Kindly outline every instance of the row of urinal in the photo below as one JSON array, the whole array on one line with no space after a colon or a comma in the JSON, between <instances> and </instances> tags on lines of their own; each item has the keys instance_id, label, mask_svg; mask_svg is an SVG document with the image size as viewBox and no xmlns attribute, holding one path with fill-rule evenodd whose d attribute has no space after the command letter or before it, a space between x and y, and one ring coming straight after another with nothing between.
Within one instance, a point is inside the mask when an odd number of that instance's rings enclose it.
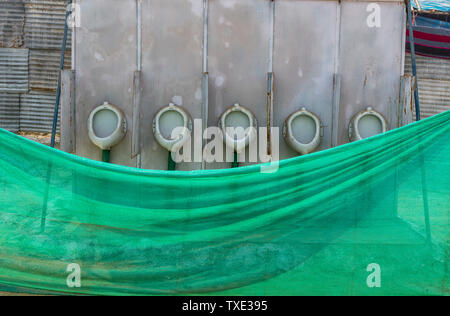
<instances>
[{"instance_id":1,"label":"row of urinal","mask_svg":"<svg viewBox=\"0 0 450 316\"><path fill-rule=\"evenodd\" d=\"M116 106L106 102L91 113L88 121L89 135L92 142L104 151L108 151L122 140L127 131L127 123L124 113ZM314 151L320 146L322 138L321 132L322 122L318 116L304 107L289 116L286 120L283 127L283 136L288 145L299 154L305 155ZM153 131L155 139L162 147L171 152L185 140L192 129L192 120L190 114L183 108L172 103L157 112L153 121ZM254 114L245 107L236 103L222 114L219 121L219 127L223 130L224 140L227 146L232 147L237 153L245 149L256 135L257 120ZM356 141L386 132L387 128L387 123L383 115L370 107L355 115L349 126L349 141ZM227 128L235 128L240 127L248 131L241 139L229 134ZM183 127L186 135L182 134L175 138L172 137L172 130L178 127Z\"/></svg>"}]
</instances>

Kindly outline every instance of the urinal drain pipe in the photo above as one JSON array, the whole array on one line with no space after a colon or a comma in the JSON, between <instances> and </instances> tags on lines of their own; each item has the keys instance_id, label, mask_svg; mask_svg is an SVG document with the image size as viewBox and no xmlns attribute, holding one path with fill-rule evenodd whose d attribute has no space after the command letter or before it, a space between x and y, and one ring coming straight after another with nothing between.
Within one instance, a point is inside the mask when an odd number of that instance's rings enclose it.
<instances>
[{"instance_id":1,"label":"urinal drain pipe","mask_svg":"<svg viewBox=\"0 0 450 316\"><path fill-rule=\"evenodd\" d=\"M106 163L110 163L110 150L103 150L102 153L102 161Z\"/></svg>"},{"instance_id":2,"label":"urinal drain pipe","mask_svg":"<svg viewBox=\"0 0 450 316\"><path fill-rule=\"evenodd\" d=\"M53 149L55 147L55 143L58 117L60 104L61 90L61 73L64 67L64 63L67 43L68 33L68 19L71 13L70 9L67 9L65 18L64 23L64 32L61 51L60 58L60 63L58 75L57 90L53 116L52 130L51 137L51 141L50 145ZM72 0L68 0L66 8L70 7L72 3Z\"/></svg>"},{"instance_id":3,"label":"urinal drain pipe","mask_svg":"<svg viewBox=\"0 0 450 316\"><path fill-rule=\"evenodd\" d=\"M176 163L173 159L172 156L172 152L169 151L168 158L168 170L171 171L175 171L176 169Z\"/></svg>"},{"instance_id":4,"label":"urinal drain pipe","mask_svg":"<svg viewBox=\"0 0 450 316\"><path fill-rule=\"evenodd\" d=\"M238 168L239 166L238 158L238 154L235 150L234 155L234 160L232 164L232 168Z\"/></svg>"}]
</instances>

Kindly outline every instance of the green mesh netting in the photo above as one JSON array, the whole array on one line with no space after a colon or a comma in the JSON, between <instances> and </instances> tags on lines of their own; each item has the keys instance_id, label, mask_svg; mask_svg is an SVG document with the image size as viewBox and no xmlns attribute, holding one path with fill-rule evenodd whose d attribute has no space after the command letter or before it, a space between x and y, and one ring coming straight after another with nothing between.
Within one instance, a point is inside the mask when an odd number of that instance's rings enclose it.
<instances>
[{"instance_id":1,"label":"green mesh netting","mask_svg":"<svg viewBox=\"0 0 450 316\"><path fill-rule=\"evenodd\" d=\"M260 173L261 165L229 170L186 172L147 171L105 164L66 154L26 140L4 131L0 131L0 290L45 293L122 294L288 295L308 294L331 295L370 295L413 294L448 295L449 219L450 201L450 111L437 116L373 138L314 154L281 162L277 173ZM81 268L81 288L69 288L67 266L76 262ZM367 269L370 264L377 264L381 271Z\"/></svg>"}]
</instances>

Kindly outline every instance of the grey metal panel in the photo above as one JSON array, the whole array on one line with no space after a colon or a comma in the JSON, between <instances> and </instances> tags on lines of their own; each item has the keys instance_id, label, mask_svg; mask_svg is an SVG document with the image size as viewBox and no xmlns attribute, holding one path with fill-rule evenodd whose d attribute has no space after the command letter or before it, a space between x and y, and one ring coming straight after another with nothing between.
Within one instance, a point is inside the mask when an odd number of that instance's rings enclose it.
<instances>
[{"instance_id":1,"label":"grey metal panel","mask_svg":"<svg viewBox=\"0 0 450 316\"><path fill-rule=\"evenodd\" d=\"M400 92L400 78L402 74L402 62L404 54L403 45L405 8L404 4L377 2L381 9L381 28L369 27L366 22L369 15L367 11L368 3L361 3L346 1L342 3L341 31L340 66L342 76L341 89L339 140L341 144L348 142L348 127L351 120L354 115L370 106L385 116L389 129L397 127L398 117L398 108Z\"/></svg>"},{"instance_id":2,"label":"grey metal panel","mask_svg":"<svg viewBox=\"0 0 450 316\"><path fill-rule=\"evenodd\" d=\"M75 119L74 96L74 84L75 72L71 70L66 70L62 72L61 81L61 102L60 106L61 112L61 128L60 147L64 152L74 153L76 139L75 136L75 127L76 123Z\"/></svg>"},{"instance_id":3,"label":"grey metal panel","mask_svg":"<svg viewBox=\"0 0 450 316\"><path fill-rule=\"evenodd\" d=\"M142 150L142 168L167 169L168 152L159 145L154 139L152 129L153 117L159 109L173 102L188 110L193 119L201 119L202 93L202 66L203 0L154 0L143 2L143 20L142 85L143 90L141 101L142 121L141 126L142 130L141 139L143 145ZM200 169L200 163L182 163L177 165L177 170L185 170Z\"/></svg>"},{"instance_id":4,"label":"grey metal panel","mask_svg":"<svg viewBox=\"0 0 450 316\"><path fill-rule=\"evenodd\" d=\"M53 117L55 101L56 97L54 93L37 92L31 91L30 93L21 95L20 100L20 130L28 132L43 132L47 133L51 132L52 128ZM59 120L58 122L58 132L59 130Z\"/></svg>"},{"instance_id":5,"label":"grey metal panel","mask_svg":"<svg viewBox=\"0 0 450 316\"><path fill-rule=\"evenodd\" d=\"M31 90L52 92L56 92L59 72L59 67L61 52L57 50L45 50L31 49L29 57L29 86ZM65 69L70 69L71 65L71 52L68 50L65 57Z\"/></svg>"},{"instance_id":6,"label":"grey metal panel","mask_svg":"<svg viewBox=\"0 0 450 316\"><path fill-rule=\"evenodd\" d=\"M23 0L0 0L0 47L13 48L17 48L23 46L23 32L25 17L25 13Z\"/></svg>"},{"instance_id":7,"label":"grey metal panel","mask_svg":"<svg viewBox=\"0 0 450 316\"><path fill-rule=\"evenodd\" d=\"M29 49L0 48L0 92L15 93L28 92L28 59Z\"/></svg>"},{"instance_id":8,"label":"grey metal panel","mask_svg":"<svg viewBox=\"0 0 450 316\"><path fill-rule=\"evenodd\" d=\"M76 154L91 159L101 160L101 150L92 144L89 139L87 122L90 112L96 107L107 101L119 107L124 111L129 127L132 123L133 87L134 73L136 69L136 0L77 0L81 7L81 27L76 30L76 83ZM136 166L135 160L131 159L132 137L131 129L121 143L112 149L111 156L111 163L132 166ZM151 135L151 130L146 130L146 134ZM143 99L144 107L148 106Z\"/></svg>"},{"instance_id":9,"label":"grey metal panel","mask_svg":"<svg viewBox=\"0 0 450 316\"><path fill-rule=\"evenodd\" d=\"M67 0L24 0L26 4L25 5L26 19L24 33L25 31L25 44L27 48L46 49L61 49L64 31ZM68 40L67 44L69 49L71 45L71 33L69 28Z\"/></svg>"},{"instance_id":10,"label":"grey metal panel","mask_svg":"<svg viewBox=\"0 0 450 316\"><path fill-rule=\"evenodd\" d=\"M20 94L12 94L0 92L0 128L2 128L10 131L15 132L19 131L19 126L20 104Z\"/></svg>"},{"instance_id":11,"label":"grey metal panel","mask_svg":"<svg viewBox=\"0 0 450 316\"><path fill-rule=\"evenodd\" d=\"M422 56L416 56L417 72L419 88L419 93L421 109L421 114L423 118L429 117L445 111L450 110L450 60L444 59L440 59ZM411 75L411 58L410 54L407 54L405 65L405 72ZM415 114L415 107L414 109L414 116Z\"/></svg>"},{"instance_id":12,"label":"grey metal panel","mask_svg":"<svg viewBox=\"0 0 450 316\"><path fill-rule=\"evenodd\" d=\"M414 81L414 77L410 75L406 75L401 77L401 88L400 97L399 110L398 125L399 127L404 126L413 122L413 108L415 108L414 103L413 89Z\"/></svg>"},{"instance_id":13,"label":"grey metal panel","mask_svg":"<svg viewBox=\"0 0 450 316\"><path fill-rule=\"evenodd\" d=\"M280 130L280 159L284 159L299 155L286 144L281 133L284 122L288 116L304 107L319 116L324 126L324 132L321 145L318 150L326 149L331 147L333 103L333 80L335 69L337 44L336 29L339 27L337 23L338 3L326 1L302 1L280 0L276 1L274 67L275 80L274 109L274 123ZM320 23L317 22L320 16Z\"/></svg>"},{"instance_id":14,"label":"grey metal panel","mask_svg":"<svg viewBox=\"0 0 450 316\"><path fill-rule=\"evenodd\" d=\"M323 149L334 139L338 144L347 142L348 123L353 115L368 106L376 108L387 117L391 128L397 126L402 69L405 7L402 0L372 1L349 1L277 0L276 4L274 67L274 106L275 125L281 127L287 115L303 105L320 114L325 126ZM203 0L151 0L143 1L142 56L142 101L141 112L142 168L167 169L167 152L154 142L151 124L155 111L173 101L187 108L194 119L201 118L202 99L208 89L202 89L202 77L209 77L209 107L208 124L215 127L222 112L236 102L248 107L257 115L261 127L267 123L267 76L270 71L271 39L270 0L210 0L208 37L209 43L208 68L203 75ZM76 29L75 49L76 83L77 154L92 159L101 159L100 150L91 144L87 136L87 117L94 107L107 101L120 107L125 111L130 128L125 140L112 150L113 163L136 166L136 159L132 159L132 128L134 85L134 71L141 70L137 64L139 43L136 38L138 18L135 0L77 0L81 7L81 27ZM370 28L365 24L368 16L367 6L373 2L382 7L382 28ZM341 90L333 86L333 76L341 79ZM196 165L181 164L180 170L197 169ZM284 158L296 154L284 147ZM339 138L331 134L332 127L339 128ZM229 164L211 165L207 168L229 167ZM291 57L287 66L282 57ZM342 14L342 30L337 27ZM331 126L333 122L340 122L340 126ZM134 116L136 123L140 117Z\"/></svg>"},{"instance_id":15,"label":"grey metal panel","mask_svg":"<svg viewBox=\"0 0 450 316\"><path fill-rule=\"evenodd\" d=\"M245 1L223 0L210 1L209 22L209 54L208 58L209 66L209 126L217 126L221 114L236 103L246 107L254 113L261 128L267 126L267 94L271 30L270 0L249 0ZM207 165L207 169L229 168L231 163L212 163ZM268 135L258 135L263 138ZM248 153L245 160L248 161Z\"/></svg>"}]
</instances>

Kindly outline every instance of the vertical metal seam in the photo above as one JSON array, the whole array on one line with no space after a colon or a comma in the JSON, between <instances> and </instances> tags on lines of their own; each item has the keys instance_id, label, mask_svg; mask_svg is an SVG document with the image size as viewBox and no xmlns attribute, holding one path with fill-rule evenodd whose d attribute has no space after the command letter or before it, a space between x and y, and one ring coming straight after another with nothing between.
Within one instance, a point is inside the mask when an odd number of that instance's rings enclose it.
<instances>
[{"instance_id":1,"label":"vertical metal seam","mask_svg":"<svg viewBox=\"0 0 450 316\"><path fill-rule=\"evenodd\" d=\"M60 66L59 70L58 79L56 98L54 113L53 123L52 127L51 142L50 146L53 147L55 146L55 142L56 134L57 124L59 113L60 100L61 88L61 72L64 67L64 61L66 49L68 32L68 19L70 15L70 7L72 3L72 0L68 0L67 2L65 19L64 22L64 34L63 38L61 51Z\"/></svg>"},{"instance_id":2,"label":"vertical metal seam","mask_svg":"<svg viewBox=\"0 0 450 316\"><path fill-rule=\"evenodd\" d=\"M269 46L268 76L267 77L268 83L267 92L268 90L267 99L267 145L266 152L269 156L272 155L272 134L271 129L273 126L273 102L274 98L273 91L274 86L273 65L274 53L275 21L275 0L270 0L270 23Z\"/></svg>"},{"instance_id":3,"label":"vertical metal seam","mask_svg":"<svg viewBox=\"0 0 450 316\"><path fill-rule=\"evenodd\" d=\"M419 121L421 120L420 106L419 95L419 90L417 74L416 63L415 51L414 32L412 22L411 4L410 0L407 0L407 10L408 20L409 36L411 56L412 64L411 62L412 67L413 75L415 79L414 82L414 93L416 112L416 120Z\"/></svg>"},{"instance_id":4,"label":"vertical metal seam","mask_svg":"<svg viewBox=\"0 0 450 316\"><path fill-rule=\"evenodd\" d=\"M209 0L203 0L204 15L203 36L203 73L207 73L208 71L208 38L209 18Z\"/></svg>"},{"instance_id":5,"label":"vertical metal seam","mask_svg":"<svg viewBox=\"0 0 450 316\"><path fill-rule=\"evenodd\" d=\"M273 67L274 47L274 39L275 33L274 35L275 29L275 0L271 0L270 3L270 27L269 48L269 60L268 71L269 73L273 73Z\"/></svg>"},{"instance_id":6,"label":"vertical metal seam","mask_svg":"<svg viewBox=\"0 0 450 316\"><path fill-rule=\"evenodd\" d=\"M137 4L136 6L137 22L137 44L136 48L137 52L137 72L134 76L134 87L135 91L134 96L134 101L133 125L134 138L135 136L134 150L136 153L136 168L142 168L142 160L140 132L140 120L141 86L142 57L142 0L136 0Z\"/></svg>"},{"instance_id":7,"label":"vertical metal seam","mask_svg":"<svg viewBox=\"0 0 450 316\"><path fill-rule=\"evenodd\" d=\"M76 30L78 26L75 23L72 28L72 32L71 43L72 41L71 50L71 69L74 70L75 70L76 65L75 60L76 55L75 54L76 52L75 48L76 38ZM73 0L74 5L77 6L77 4L78 0ZM77 12L77 14L80 14L80 12Z\"/></svg>"},{"instance_id":8,"label":"vertical metal seam","mask_svg":"<svg viewBox=\"0 0 450 316\"><path fill-rule=\"evenodd\" d=\"M204 131L208 128L209 110L209 85L208 62L208 56L209 52L208 49L208 45L209 13L209 0L203 0L203 57L202 55L203 60L202 89L202 144L202 149L205 145L203 137ZM204 169L206 168L206 164L203 156L202 158L201 168Z\"/></svg>"},{"instance_id":9,"label":"vertical metal seam","mask_svg":"<svg viewBox=\"0 0 450 316\"><path fill-rule=\"evenodd\" d=\"M137 0L137 70L141 72L142 66L142 0Z\"/></svg>"},{"instance_id":10,"label":"vertical metal seam","mask_svg":"<svg viewBox=\"0 0 450 316\"><path fill-rule=\"evenodd\" d=\"M336 23L336 29L335 36L336 42L335 63L333 79L333 98L331 128L331 146L336 147L339 142L339 128L340 106L340 91L336 91L337 89L341 90L340 79L340 69L341 47L342 9L342 3L340 0L337 4Z\"/></svg>"}]
</instances>

